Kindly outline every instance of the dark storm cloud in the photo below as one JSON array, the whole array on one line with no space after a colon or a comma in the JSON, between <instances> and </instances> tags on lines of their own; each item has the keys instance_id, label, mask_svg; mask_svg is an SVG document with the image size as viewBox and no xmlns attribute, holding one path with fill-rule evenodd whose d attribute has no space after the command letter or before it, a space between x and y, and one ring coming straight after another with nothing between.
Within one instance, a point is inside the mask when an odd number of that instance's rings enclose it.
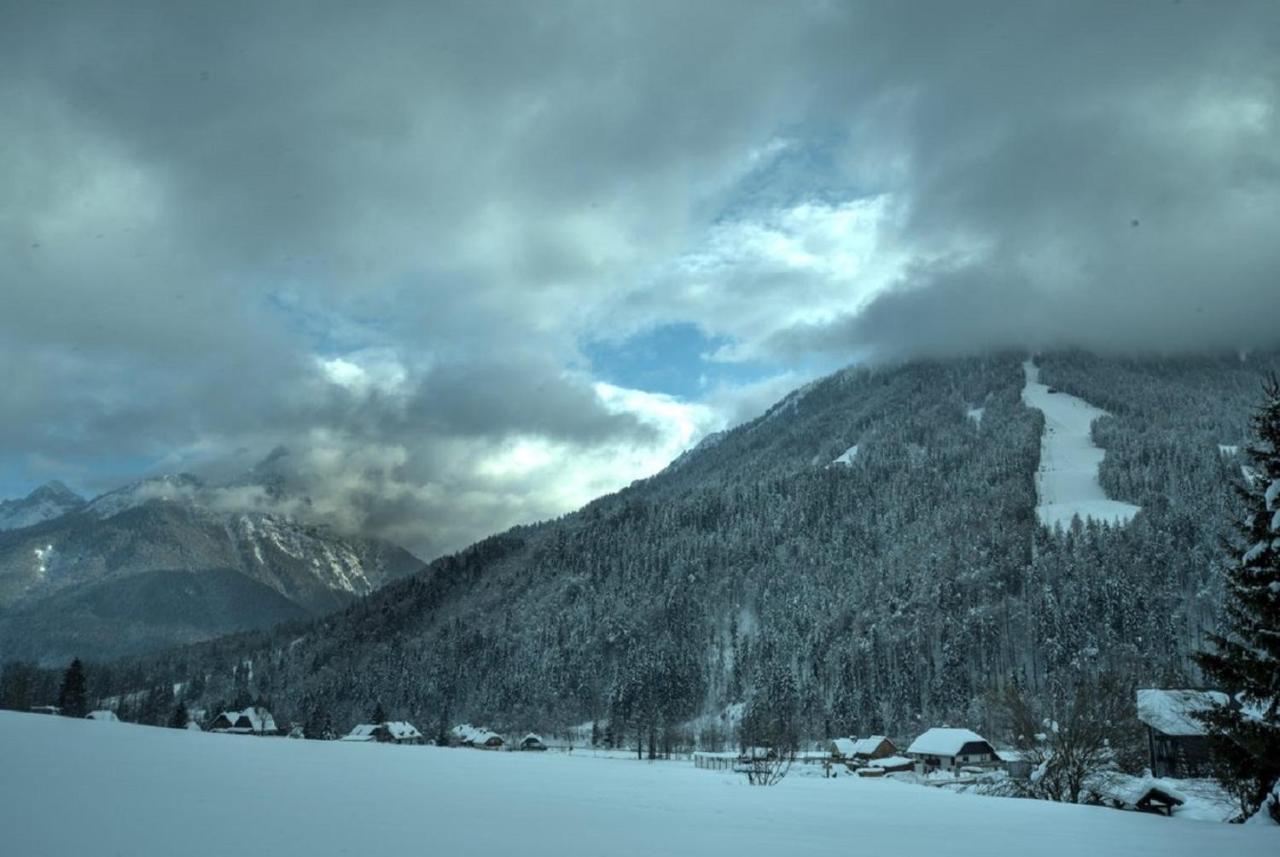
<instances>
[{"instance_id":1,"label":"dark storm cloud","mask_svg":"<svg viewBox=\"0 0 1280 857\"><path fill-rule=\"evenodd\" d=\"M0 361L22 370L0 388L0 460L26 460L33 475L74 475L84 486L105 487L101 459L232 472L282 444L291 450L283 463L329 517L434 550L565 506L637 475L617 463L639 449L656 454L715 420L664 401L601 397L577 346L671 324L690 324L727 346L716 356L776 366L775 378L708 392L705 410L733 420L805 360L1059 344L1136 347L1255 344L1276 337L1280 163L1276 108L1280 12L1273 3L1175 3L283 3L7 3L0 14Z\"/></svg>"}]
</instances>

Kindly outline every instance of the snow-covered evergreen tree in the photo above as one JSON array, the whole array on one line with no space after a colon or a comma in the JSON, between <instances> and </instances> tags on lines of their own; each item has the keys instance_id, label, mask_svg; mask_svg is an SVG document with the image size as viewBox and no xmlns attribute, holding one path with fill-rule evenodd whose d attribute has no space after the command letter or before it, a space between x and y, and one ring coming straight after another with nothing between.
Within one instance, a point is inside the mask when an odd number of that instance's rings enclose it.
<instances>
[{"instance_id":1,"label":"snow-covered evergreen tree","mask_svg":"<svg viewBox=\"0 0 1280 857\"><path fill-rule=\"evenodd\" d=\"M1265 386L1266 400L1254 418L1256 442L1249 451L1254 469L1240 491L1250 510L1242 526L1237 561L1230 567L1226 611L1229 624L1225 632L1211 637L1215 649L1200 654L1198 659L1209 680L1235 696L1236 704L1218 707L1203 717L1217 738L1226 767L1225 776L1232 782L1249 811L1267 803L1267 811L1280 823L1280 804L1267 798L1280 778L1280 382L1274 376Z\"/></svg>"}]
</instances>

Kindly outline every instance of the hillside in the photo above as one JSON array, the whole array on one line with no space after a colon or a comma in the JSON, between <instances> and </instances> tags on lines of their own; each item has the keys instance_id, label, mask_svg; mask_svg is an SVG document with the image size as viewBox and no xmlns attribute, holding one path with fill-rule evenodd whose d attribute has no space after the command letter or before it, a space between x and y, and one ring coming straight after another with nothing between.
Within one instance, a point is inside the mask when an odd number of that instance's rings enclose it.
<instances>
[{"instance_id":1,"label":"hillside","mask_svg":"<svg viewBox=\"0 0 1280 857\"><path fill-rule=\"evenodd\" d=\"M1093 520L1051 532L1036 517L1044 413L1026 406L1023 354L844 371L795 391L759 418L686 453L663 472L557 520L497 535L325 618L129 663L124 672L156 682L198 680L205 706L246 694L266 694L284 717L304 717L322 707L339 722L356 719L376 702L429 728L466 719L499 727L551 728L591 720L669 726L760 698L792 711L805 735L912 733L920 722L990 723L989 694L1012 680L1036 690L1068 685L1081 673L1111 672L1132 683L1194 682L1188 655L1215 621L1220 601L1220 538L1229 533L1240 463L1231 449L1243 444L1263 373L1278 366L1277 355L1137 360L1062 353L1037 358L1042 383L1110 414L1093 424L1091 440L1106 452L1095 478L1108 500L1140 508L1128 524L1113 527Z\"/></svg>"}]
</instances>

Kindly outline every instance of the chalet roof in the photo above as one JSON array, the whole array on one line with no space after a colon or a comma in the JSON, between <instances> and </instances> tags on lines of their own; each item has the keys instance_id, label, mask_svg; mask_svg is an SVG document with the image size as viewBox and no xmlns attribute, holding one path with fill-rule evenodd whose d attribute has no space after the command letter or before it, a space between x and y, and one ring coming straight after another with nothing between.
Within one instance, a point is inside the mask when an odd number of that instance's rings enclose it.
<instances>
[{"instance_id":1,"label":"chalet roof","mask_svg":"<svg viewBox=\"0 0 1280 857\"><path fill-rule=\"evenodd\" d=\"M829 743L833 751L844 757L852 757L855 753L855 748L858 741L852 738L833 738Z\"/></svg>"},{"instance_id":2,"label":"chalet roof","mask_svg":"<svg viewBox=\"0 0 1280 857\"><path fill-rule=\"evenodd\" d=\"M366 742L374 740L374 735L378 727L378 724L357 724L350 733L340 739L341 741L358 742Z\"/></svg>"},{"instance_id":3,"label":"chalet roof","mask_svg":"<svg viewBox=\"0 0 1280 857\"><path fill-rule=\"evenodd\" d=\"M86 719L108 722L118 722L119 719L115 712L110 710L95 710L86 715Z\"/></svg>"},{"instance_id":4,"label":"chalet roof","mask_svg":"<svg viewBox=\"0 0 1280 857\"><path fill-rule=\"evenodd\" d=\"M486 728L472 726L471 724L462 724L454 727L450 730L452 735L463 743L484 744L496 737L500 742L502 737Z\"/></svg>"},{"instance_id":5,"label":"chalet roof","mask_svg":"<svg viewBox=\"0 0 1280 857\"><path fill-rule=\"evenodd\" d=\"M915 754L937 756L957 756L964 746L972 742L978 742L989 745L983 737L968 729L958 728L931 728L914 740L907 750L907 754Z\"/></svg>"},{"instance_id":6,"label":"chalet roof","mask_svg":"<svg viewBox=\"0 0 1280 857\"><path fill-rule=\"evenodd\" d=\"M274 732L277 728L272 714L261 706L251 706L241 711L225 711L219 716L225 718L231 727L219 730L229 732ZM248 725L240 725L242 717Z\"/></svg>"},{"instance_id":7,"label":"chalet roof","mask_svg":"<svg viewBox=\"0 0 1280 857\"><path fill-rule=\"evenodd\" d=\"M853 751L855 755L869 755L877 750L883 742L887 740L886 736L880 735L874 735L866 738L857 739L854 743Z\"/></svg>"},{"instance_id":8,"label":"chalet roof","mask_svg":"<svg viewBox=\"0 0 1280 857\"><path fill-rule=\"evenodd\" d=\"M389 721L384 724L393 738L397 740L403 740L421 738L422 736L418 729L412 724L406 721Z\"/></svg>"},{"instance_id":9,"label":"chalet roof","mask_svg":"<svg viewBox=\"0 0 1280 857\"><path fill-rule=\"evenodd\" d=\"M1229 700L1225 693L1214 691L1175 689L1138 689L1137 694L1137 713L1140 721L1165 735L1185 737L1206 735L1208 730L1194 715L1214 707L1228 704Z\"/></svg>"}]
</instances>

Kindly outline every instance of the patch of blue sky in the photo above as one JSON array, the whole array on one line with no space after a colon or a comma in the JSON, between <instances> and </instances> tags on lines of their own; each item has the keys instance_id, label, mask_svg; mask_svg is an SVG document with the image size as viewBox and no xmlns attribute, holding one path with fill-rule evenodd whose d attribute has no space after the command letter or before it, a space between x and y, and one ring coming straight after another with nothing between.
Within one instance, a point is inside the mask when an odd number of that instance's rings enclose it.
<instances>
[{"instance_id":1,"label":"patch of blue sky","mask_svg":"<svg viewBox=\"0 0 1280 857\"><path fill-rule=\"evenodd\" d=\"M690 323L672 323L655 327L621 341L594 340L584 343L581 349L597 379L617 386L670 395L686 400L695 400L716 387L746 384L776 373L780 367L751 362L720 362L710 359L716 350L730 342L725 337L708 337L697 325Z\"/></svg>"}]
</instances>

